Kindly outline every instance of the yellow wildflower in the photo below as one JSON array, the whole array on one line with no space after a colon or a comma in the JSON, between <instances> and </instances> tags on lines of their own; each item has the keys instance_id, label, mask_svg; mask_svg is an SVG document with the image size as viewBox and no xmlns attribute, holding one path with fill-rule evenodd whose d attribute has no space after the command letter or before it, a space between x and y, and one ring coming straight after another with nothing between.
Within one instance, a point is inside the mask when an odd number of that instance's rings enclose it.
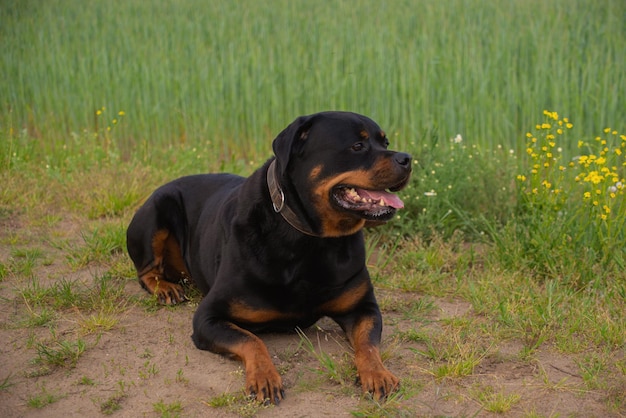
<instances>
[{"instance_id":1,"label":"yellow wildflower","mask_svg":"<svg viewBox=\"0 0 626 418\"><path fill-rule=\"evenodd\" d=\"M598 173L598 171L591 171L584 179L584 181L589 182L595 184L599 184L604 178L603 176Z\"/></svg>"}]
</instances>

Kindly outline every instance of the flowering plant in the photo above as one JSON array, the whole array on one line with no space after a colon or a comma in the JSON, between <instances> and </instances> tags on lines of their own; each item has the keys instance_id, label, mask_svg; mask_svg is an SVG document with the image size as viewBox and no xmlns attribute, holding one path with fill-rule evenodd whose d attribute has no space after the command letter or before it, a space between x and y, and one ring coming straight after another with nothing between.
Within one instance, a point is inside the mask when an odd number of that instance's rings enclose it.
<instances>
[{"instance_id":1,"label":"flowering plant","mask_svg":"<svg viewBox=\"0 0 626 418\"><path fill-rule=\"evenodd\" d=\"M624 257L626 209L625 201L626 135L620 135L615 129L605 128L603 136L598 136L590 141L578 140L577 147L580 154L567 161L561 143L567 145L567 132L574 125L566 118L560 118L557 112L544 111L545 120L526 134L526 150L530 163L526 171L517 175L518 195L518 216L523 218L524 230L519 239L524 241L525 256L529 257L533 268L552 275L562 276L566 265L570 267L566 269L584 283L592 281L596 267L613 266L617 272L624 267ZM557 264L555 256L560 250L574 258Z\"/></svg>"}]
</instances>

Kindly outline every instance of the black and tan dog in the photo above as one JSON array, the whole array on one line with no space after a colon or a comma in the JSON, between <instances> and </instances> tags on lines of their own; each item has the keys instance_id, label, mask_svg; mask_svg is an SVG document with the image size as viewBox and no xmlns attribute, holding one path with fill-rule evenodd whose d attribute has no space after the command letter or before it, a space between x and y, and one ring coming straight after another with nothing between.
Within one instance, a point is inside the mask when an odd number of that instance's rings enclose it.
<instances>
[{"instance_id":1,"label":"black and tan dog","mask_svg":"<svg viewBox=\"0 0 626 418\"><path fill-rule=\"evenodd\" d=\"M298 118L277 136L273 143L274 156L248 178L227 174L211 174L183 177L158 188L135 215L127 231L128 251L136 267L141 285L165 304L174 304L185 300L183 284L192 282L205 294L193 318L193 341L198 348L232 356L244 362L246 373L246 392L260 401L278 403L284 398L282 382L265 345L255 334L260 331L291 330L310 326L323 316L331 317L342 327L355 350L355 361L362 388L378 399L383 399L398 386L399 380L383 366L379 352L382 320L365 263L364 239L361 230L368 223L376 224L388 221L403 204L393 193L407 185L411 171L411 155L388 150L388 140L377 124L365 116L346 112L325 112Z\"/></svg>"}]
</instances>

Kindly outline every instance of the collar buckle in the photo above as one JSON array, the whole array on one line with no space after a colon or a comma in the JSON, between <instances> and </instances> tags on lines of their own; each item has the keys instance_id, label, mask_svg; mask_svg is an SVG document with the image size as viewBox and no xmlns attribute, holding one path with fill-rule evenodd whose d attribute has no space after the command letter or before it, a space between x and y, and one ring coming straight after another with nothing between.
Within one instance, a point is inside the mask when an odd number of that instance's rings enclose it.
<instances>
[{"instance_id":1,"label":"collar buckle","mask_svg":"<svg viewBox=\"0 0 626 418\"><path fill-rule=\"evenodd\" d=\"M280 214L288 224L300 232L307 235L318 237L307 225L303 224L297 216L285 202L285 195L278 182L276 174L276 160L273 160L270 164L267 172L266 179L274 212Z\"/></svg>"}]
</instances>

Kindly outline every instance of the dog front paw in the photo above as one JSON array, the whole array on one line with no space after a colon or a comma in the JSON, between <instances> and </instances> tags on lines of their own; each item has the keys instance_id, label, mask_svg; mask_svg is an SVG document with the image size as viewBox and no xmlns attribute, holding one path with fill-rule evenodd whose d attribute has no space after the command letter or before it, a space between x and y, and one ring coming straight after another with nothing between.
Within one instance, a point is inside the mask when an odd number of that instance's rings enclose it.
<instances>
[{"instance_id":1,"label":"dog front paw","mask_svg":"<svg viewBox=\"0 0 626 418\"><path fill-rule=\"evenodd\" d=\"M385 368L381 366L381 368L360 371L358 377L360 381L364 394L368 394L378 401L383 401L390 395L399 388L399 379Z\"/></svg>"},{"instance_id":2,"label":"dog front paw","mask_svg":"<svg viewBox=\"0 0 626 418\"><path fill-rule=\"evenodd\" d=\"M282 379L273 365L271 367L249 371L246 375L246 390L250 398L255 399L265 405L273 404L278 405L285 397L285 393L282 384Z\"/></svg>"}]
</instances>

